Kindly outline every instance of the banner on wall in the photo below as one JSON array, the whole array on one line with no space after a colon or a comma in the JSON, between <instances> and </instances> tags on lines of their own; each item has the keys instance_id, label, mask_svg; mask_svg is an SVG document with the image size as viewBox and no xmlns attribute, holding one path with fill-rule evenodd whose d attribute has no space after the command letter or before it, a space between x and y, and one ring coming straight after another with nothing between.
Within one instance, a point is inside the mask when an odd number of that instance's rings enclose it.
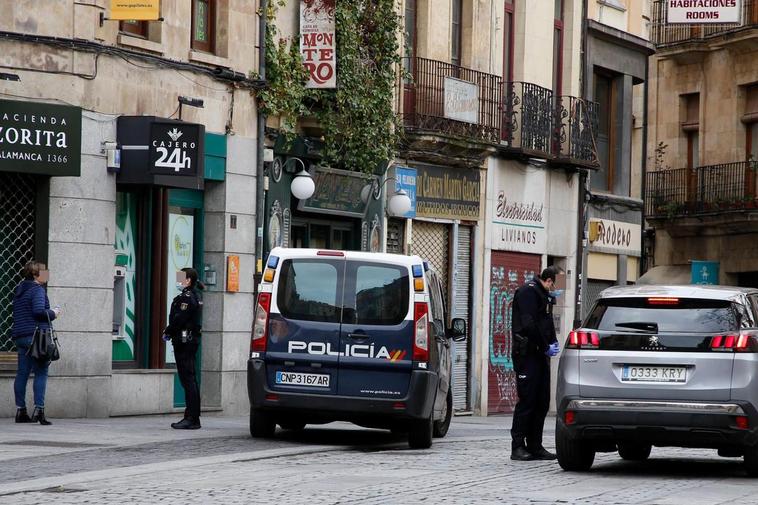
<instances>
[{"instance_id":1,"label":"banner on wall","mask_svg":"<svg viewBox=\"0 0 758 505\"><path fill-rule=\"evenodd\" d=\"M740 23L741 0L667 0L668 13L667 14L667 22L672 23L695 24L710 23Z\"/></svg>"},{"instance_id":2,"label":"banner on wall","mask_svg":"<svg viewBox=\"0 0 758 505\"><path fill-rule=\"evenodd\" d=\"M510 168L496 168L495 189L495 196L491 213L493 229L491 247L497 250L505 250L543 254L547 249L547 234L548 210L545 200L545 194L547 181L545 171L523 170Z\"/></svg>"},{"instance_id":3,"label":"banner on wall","mask_svg":"<svg viewBox=\"0 0 758 505\"><path fill-rule=\"evenodd\" d=\"M110 5L110 12L109 19L116 20L158 20L160 17L160 0L111 0Z\"/></svg>"},{"instance_id":4,"label":"banner on wall","mask_svg":"<svg viewBox=\"0 0 758 505\"><path fill-rule=\"evenodd\" d=\"M306 84L306 88L316 88L327 89L336 87L336 51L335 18L335 0L300 0L300 51L305 66L309 74L309 78Z\"/></svg>"}]
</instances>

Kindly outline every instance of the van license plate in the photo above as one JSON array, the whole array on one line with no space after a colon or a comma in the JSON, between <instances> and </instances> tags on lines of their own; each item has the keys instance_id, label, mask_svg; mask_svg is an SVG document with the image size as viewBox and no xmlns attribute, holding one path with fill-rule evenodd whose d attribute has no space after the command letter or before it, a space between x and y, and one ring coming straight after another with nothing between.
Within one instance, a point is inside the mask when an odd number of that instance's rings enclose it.
<instances>
[{"instance_id":1,"label":"van license plate","mask_svg":"<svg viewBox=\"0 0 758 505\"><path fill-rule=\"evenodd\" d=\"M684 383L686 380L686 367L678 366L657 366L635 365L623 365L621 381L626 382L652 382L675 383Z\"/></svg>"},{"instance_id":2,"label":"van license plate","mask_svg":"<svg viewBox=\"0 0 758 505\"><path fill-rule=\"evenodd\" d=\"M291 372L277 371L276 373L275 380L276 384L307 386L322 387L329 387L329 382L330 376L325 374L315 374Z\"/></svg>"}]
</instances>

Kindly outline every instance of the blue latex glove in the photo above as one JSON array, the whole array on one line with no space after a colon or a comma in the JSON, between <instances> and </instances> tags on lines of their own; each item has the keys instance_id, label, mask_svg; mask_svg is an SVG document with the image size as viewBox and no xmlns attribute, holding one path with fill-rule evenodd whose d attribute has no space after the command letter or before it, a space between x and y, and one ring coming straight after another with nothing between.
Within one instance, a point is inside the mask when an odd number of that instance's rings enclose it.
<instances>
[{"instance_id":1,"label":"blue latex glove","mask_svg":"<svg viewBox=\"0 0 758 505\"><path fill-rule=\"evenodd\" d=\"M551 344L546 352L546 353L549 357L553 357L559 353L560 349L559 342L555 342Z\"/></svg>"},{"instance_id":2,"label":"blue latex glove","mask_svg":"<svg viewBox=\"0 0 758 505\"><path fill-rule=\"evenodd\" d=\"M162 340L167 342L172 339L171 338L170 336L164 333L162 336Z\"/></svg>"}]
</instances>

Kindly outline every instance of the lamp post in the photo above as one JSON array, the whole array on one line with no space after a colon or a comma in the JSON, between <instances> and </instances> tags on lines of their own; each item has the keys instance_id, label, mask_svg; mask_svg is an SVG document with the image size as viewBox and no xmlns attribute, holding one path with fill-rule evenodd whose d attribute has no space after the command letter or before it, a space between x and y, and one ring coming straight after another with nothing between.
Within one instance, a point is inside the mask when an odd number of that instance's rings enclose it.
<instances>
[{"instance_id":1,"label":"lamp post","mask_svg":"<svg viewBox=\"0 0 758 505\"><path fill-rule=\"evenodd\" d=\"M412 203L408 194L405 190L396 188L388 199L387 208L389 215L393 217L402 217L412 209ZM367 203L371 195L384 185L390 180L398 182L394 177L388 177L380 184L376 178L362 188L360 196L363 203Z\"/></svg>"},{"instance_id":2,"label":"lamp post","mask_svg":"<svg viewBox=\"0 0 758 505\"><path fill-rule=\"evenodd\" d=\"M291 192L297 199L302 200L310 198L315 193L315 183L311 175L306 170L305 163L299 158L293 157L285 161L282 168L289 172L286 168L291 161L296 161L300 163L302 167L300 171L296 173L290 187Z\"/></svg>"}]
</instances>

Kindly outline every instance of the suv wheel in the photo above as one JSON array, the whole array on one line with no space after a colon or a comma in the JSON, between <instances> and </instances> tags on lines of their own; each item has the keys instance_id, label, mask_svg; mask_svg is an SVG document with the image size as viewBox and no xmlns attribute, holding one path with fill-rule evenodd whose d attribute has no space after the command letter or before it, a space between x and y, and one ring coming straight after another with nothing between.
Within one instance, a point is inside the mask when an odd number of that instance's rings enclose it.
<instances>
[{"instance_id":1,"label":"suv wheel","mask_svg":"<svg viewBox=\"0 0 758 505\"><path fill-rule=\"evenodd\" d=\"M744 457L744 465L748 476L753 477L758 477L758 445L754 446L745 448Z\"/></svg>"},{"instance_id":2,"label":"suv wheel","mask_svg":"<svg viewBox=\"0 0 758 505\"><path fill-rule=\"evenodd\" d=\"M422 420L412 420L409 426L408 437L409 447L413 449L426 449L432 446L433 430L433 418L431 414L428 419Z\"/></svg>"},{"instance_id":3,"label":"suv wheel","mask_svg":"<svg viewBox=\"0 0 758 505\"><path fill-rule=\"evenodd\" d=\"M650 444L635 444L626 442L628 443L618 443L618 453L622 459L632 461L645 461L650 455L652 447Z\"/></svg>"},{"instance_id":4,"label":"suv wheel","mask_svg":"<svg viewBox=\"0 0 758 505\"><path fill-rule=\"evenodd\" d=\"M251 409L250 414L250 433L253 438L272 438L275 432L276 424L270 413L259 409Z\"/></svg>"},{"instance_id":5,"label":"suv wheel","mask_svg":"<svg viewBox=\"0 0 758 505\"><path fill-rule=\"evenodd\" d=\"M433 427L433 433L434 437L439 438L445 437L449 429L453 412L453 397L452 392L449 388L446 399L446 406L443 419L434 422Z\"/></svg>"},{"instance_id":6,"label":"suv wheel","mask_svg":"<svg viewBox=\"0 0 758 505\"><path fill-rule=\"evenodd\" d=\"M571 439L566 429L561 423L557 423L556 430L556 447L557 457L560 467L567 471L578 471L583 472L590 469L594 461L595 451L589 447L579 439Z\"/></svg>"}]
</instances>

